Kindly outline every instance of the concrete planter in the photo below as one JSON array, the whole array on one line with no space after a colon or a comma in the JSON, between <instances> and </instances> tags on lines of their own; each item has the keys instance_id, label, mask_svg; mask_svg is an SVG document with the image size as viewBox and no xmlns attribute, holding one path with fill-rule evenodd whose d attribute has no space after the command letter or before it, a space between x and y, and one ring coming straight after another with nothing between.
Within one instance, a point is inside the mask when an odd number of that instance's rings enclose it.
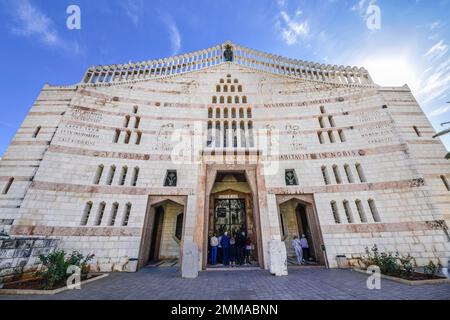
<instances>
[{"instance_id":1,"label":"concrete planter","mask_svg":"<svg viewBox=\"0 0 450 320\"><path fill-rule=\"evenodd\" d=\"M414 281L386 275L381 274L381 278L384 279L389 280L407 285L413 286L422 285L439 284L450 283L450 279L444 278L440 279L420 280L414 280ZM370 274L367 273L366 270L359 269L357 268L352 269L357 272L365 274L369 276Z\"/></svg>"},{"instance_id":2,"label":"concrete planter","mask_svg":"<svg viewBox=\"0 0 450 320\"><path fill-rule=\"evenodd\" d=\"M69 288L65 287L53 290L38 290L16 289L0 289L0 295L53 295L58 294L65 291L70 290ZM82 280L81 286L104 278L110 275L108 274L103 274L93 278L83 281Z\"/></svg>"}]
</instances>

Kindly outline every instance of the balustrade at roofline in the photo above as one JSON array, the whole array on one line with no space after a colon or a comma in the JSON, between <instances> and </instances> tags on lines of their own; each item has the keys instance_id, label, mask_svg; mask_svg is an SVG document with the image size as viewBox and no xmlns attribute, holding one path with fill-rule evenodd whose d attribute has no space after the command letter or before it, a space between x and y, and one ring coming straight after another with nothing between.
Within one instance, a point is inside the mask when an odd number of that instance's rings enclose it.
<instances>
[{"instance_id":1,"label":"balustrade at roofline","mask_svg":"<svg viewBox=\"0 0 450 320\"><path fill-rule=\"evenodd\" d=\"M123 64L104 66L91 66L86 72L81 83L87 85L104 85L130 83L154 79L164 78L201 70L226 63L230 63L249 68L266 73L299 79L347 85L374 85L369 73L363 68L327 65L287 58L254 50L237 45L227 41L223 44L203 50L167 58L136 63ZM233 51L233 58L232 62L225 61L223 52L227 46L231 46Z\"/></svg>"}]
</instances>

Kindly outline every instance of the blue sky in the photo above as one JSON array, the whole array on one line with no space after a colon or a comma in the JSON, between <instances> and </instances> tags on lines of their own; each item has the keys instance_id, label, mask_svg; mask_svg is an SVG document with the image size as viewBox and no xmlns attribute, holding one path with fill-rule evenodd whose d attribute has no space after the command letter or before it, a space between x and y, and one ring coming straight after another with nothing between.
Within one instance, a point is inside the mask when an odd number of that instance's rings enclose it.
<instances>
[{"instance_id":1,"label":"blue sky","mask_svg":"<svg viewBox=\"0 0 450 320\"><path fill-rule=\"evenodd\" d=\"M3 154L44 84L73 84L81 79L87 67L91 65L122 63L160 58L179 53L195 51L229 40L251 48L294 58L324 63L365 66L377 83L383 85L409 85L436 129L440 129L440 122L450 121L450 87L450 28L449 24L450 0L257 0L224 0L220 1L200 0L169 1L151 0L0 0L0 102L0 156ZM369 30L366 25L366 10L371 3L381 8L381 29ZM66 27L67 7L73 4L81 8L81 30L70 30ZM445 137L446 146L450 149L450 137Z\"/></svg>"}]
</instances>

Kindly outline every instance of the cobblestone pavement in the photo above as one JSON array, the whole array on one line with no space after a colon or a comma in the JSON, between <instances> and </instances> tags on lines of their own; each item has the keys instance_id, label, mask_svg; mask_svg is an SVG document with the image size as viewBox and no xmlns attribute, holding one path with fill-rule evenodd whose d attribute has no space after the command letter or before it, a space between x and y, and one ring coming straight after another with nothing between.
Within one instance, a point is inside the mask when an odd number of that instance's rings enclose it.
<instances>
[{"instance_id":1,"label":"cobblestone pavement","mask_svg":"<svg viewBox=\"0 0 450 320\"><path fill-rule=\"evenodd\" d=\"M0 296L0 299L126 299L201 300L245 300L249 299L270 300L330 300L353 299L361 300L374 299L400 300L405 299L445 299L450 300L450 284L429 285L421 286L409 286L382 279L382 290L368 290L366 286L367 277L363 274L348 270L328 270L320 268L298 269L291 269L288 277L274 277L264 270L232 271L213 271L201 272L197 279L181 279L178 270L170 268L146 268L137 273L115 273L105 278L86 285L80 290L66 292L53 296Z\"/></svg>"}]
</instances>

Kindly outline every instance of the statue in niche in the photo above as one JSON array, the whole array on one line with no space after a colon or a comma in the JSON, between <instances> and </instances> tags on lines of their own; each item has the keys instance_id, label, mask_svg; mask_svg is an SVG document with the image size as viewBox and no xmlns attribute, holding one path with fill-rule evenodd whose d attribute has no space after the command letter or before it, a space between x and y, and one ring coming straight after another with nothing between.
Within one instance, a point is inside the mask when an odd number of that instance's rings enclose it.
<instances>
[{"instance_id":1,"label":"statue in niche","mask_svg":"<svg viewBox=\"0 0 450 320\"><path fill-rule=\"evenodd\" d=\"M273 144L273 132L276 128L275 126L268 124L266 125L267 143L268 151L270 152L272 150Z\"/></svg>"},{"instance_id":2,"label":"statue in niche","mask_svg":"<svg viewBox=\"0 0 450 320\"><path fill-rule=\"evenodd\" d=\"M292 150L298 150L303 149L303 146L301 142L300 135L300 129L298 125L286 125L286 130L288 133L290 137L291 142L290 145Z\"/></svg>"},{"instance_id":3,"label":"statue in niche","mask_svg":"<svg viewBox=\"0 0 450 320\"><path fill-rule=\"evenodd\" d=\"M174 124L172 123L168 123L170 124L163 125L158 132L156 145L153 150L165 151L169 151L172 149L171 140L174 130Z\"/></svg>"},{"instance_id":4,"label":"statue in niche","mask_svg":"<svg viewBox=\"0 0 450 320\"><path fill-rule=\"evenodd\" d=\"M224 53L223 53L225 61L228 62L232 62L233 60L233 54L232 47L230 45L226 45Z\"/></svg>"}]
</instances>

